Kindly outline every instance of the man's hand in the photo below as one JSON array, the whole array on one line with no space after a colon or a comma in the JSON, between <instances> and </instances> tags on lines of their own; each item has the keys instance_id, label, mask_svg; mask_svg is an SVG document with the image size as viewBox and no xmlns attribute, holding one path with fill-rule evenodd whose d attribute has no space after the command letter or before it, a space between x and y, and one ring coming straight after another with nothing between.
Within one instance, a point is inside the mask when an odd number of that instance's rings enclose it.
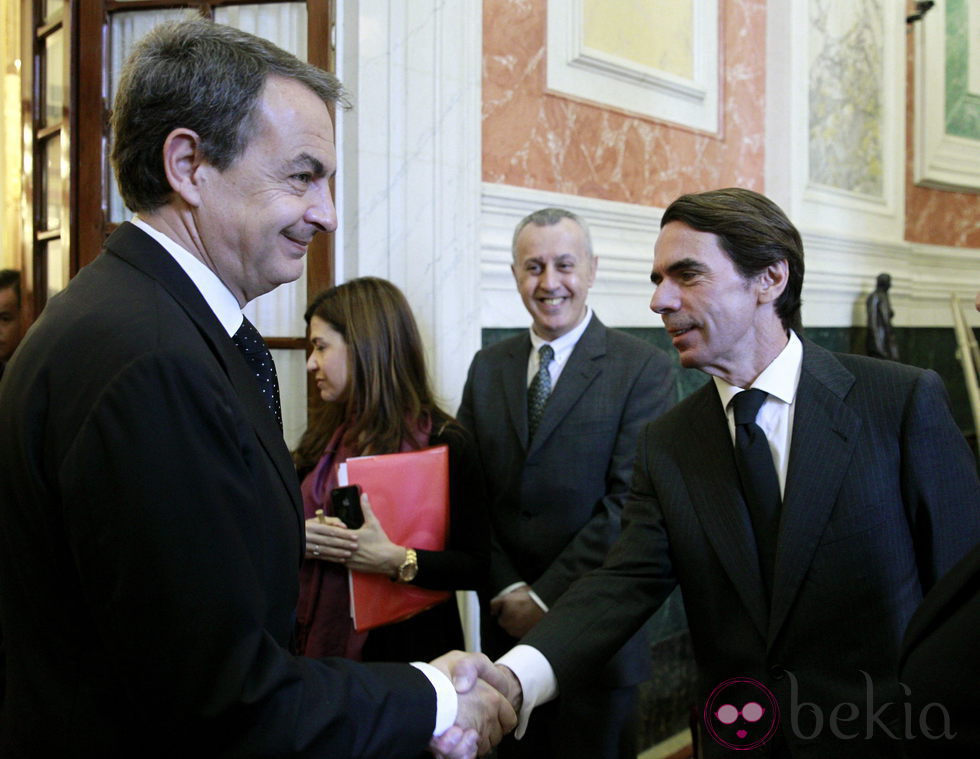
<instances>
[{"instance_id":1,"label":"man's hand","mask_svg":"<svg viewBox=\"0 0 980 759\"><path fill-rule=\"evenodd\" d=\"M441 759L473 759L477 754L479 738L477 731L472 729L466 730L454 724L440 736L432 738L429 745L429 751Z\"/></svg>"},{"instance_id":2,"label":"man's hand","mask_svg":"<svg viewBox=\"0 0 980 759\"><path fill-rule=\"evenodd\" d=\"M519 708L521 696L520 685L512 673L504 667L498 667L482 654L470 654L457 651L446 654L430 663L450 678L459 695L456 724L444 734L432 740L430 748L436 755L450 759L464 759L474 756L474 748L481 755L485 754L517 725L515 702Z\"/></svg>"},{"instance_id":3,"label":"man's hand","mask_svg":"<svg viewBox=\"0 0 980 759\"><path fill-rule=\"evenodd\" d=\"M520 639L536 625L543 617L545 613L530 595L530 586L524 585L503 596L493 599L490 606L491 615L496 617L499 625L512 637Z\"/></svg>"}]
</instances>

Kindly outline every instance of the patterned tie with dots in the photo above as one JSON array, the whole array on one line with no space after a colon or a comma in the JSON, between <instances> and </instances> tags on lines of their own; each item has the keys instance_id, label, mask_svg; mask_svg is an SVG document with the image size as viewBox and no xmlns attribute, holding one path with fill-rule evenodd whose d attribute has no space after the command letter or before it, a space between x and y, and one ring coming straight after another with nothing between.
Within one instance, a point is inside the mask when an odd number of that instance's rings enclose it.
<instances>
[{"instance_id":1,"label":"patterned tie with dots","mask_svg":"<svg viewBox=\"0 0 980 759\"><path fill-rule=\"evenodd\" d=\"M232 339L255 375L259 390L281 429L282 421L278 380L272 356L268 348L260 334L248 319L244 318L242 325L235 334Z\"/></svg>"},{"instance_id":2,"label":"patterned tie with dots","mask_svg":"<svg viewBox=\"0 0 980 759\"><path fill-rule=\"evenodd\" d=\"M528 389L528 405L529 439L533 437L541 420L543 412L551 391L551 379L548 368L554 357L554 350L550 345L544 344L539 349L539 367Z\"/></svg>"}]
</instances>

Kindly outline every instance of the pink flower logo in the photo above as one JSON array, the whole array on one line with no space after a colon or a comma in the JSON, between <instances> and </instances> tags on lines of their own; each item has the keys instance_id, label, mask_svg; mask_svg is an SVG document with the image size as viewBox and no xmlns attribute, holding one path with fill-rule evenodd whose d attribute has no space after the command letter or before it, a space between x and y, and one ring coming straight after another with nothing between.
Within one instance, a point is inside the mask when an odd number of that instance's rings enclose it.
<instances>
[{"instance_id":1,"label":"pink flower logo","mask_svg":"<svg viewBox=\"0 0 980 759\"><path fill-rule=\"evenodd\" d=\"M715 742L727 748L738 750L748 750L757 748L767 743L775 734L780 721L778 704L772 692L757 680L745 677L736 677L723 682L714 689L706 702L703 717L706 729Z\"/></svg>"}]
</instances>

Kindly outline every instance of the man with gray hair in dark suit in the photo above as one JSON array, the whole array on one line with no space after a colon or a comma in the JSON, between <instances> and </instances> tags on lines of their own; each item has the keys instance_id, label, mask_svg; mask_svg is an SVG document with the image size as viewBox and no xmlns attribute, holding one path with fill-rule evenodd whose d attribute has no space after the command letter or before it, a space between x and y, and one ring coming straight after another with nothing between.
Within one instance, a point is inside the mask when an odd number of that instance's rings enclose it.
<instances>
[{"instance_id":1,"label":"man with gray hair in dark suit","mask_svg":"<svg viewBox=\"0 0 980 759\"><path fill-rule=\"evenodd\" d=\"M310 240L338 226L329 183L338 162L331 108L344 100L338 79L253 35L198 18L159 26L139 42L120 76L113 112L113 162L122 196L136 215L113 232L100 255L50 301L6 370L0 392L0 616L7 653L6 692L0 712L0 755L7 757L305 757L412 758L429 748L461 759L485 751L515 719L512 708L486 682L472 686L446 677L453 654L428 663L390 664L299 657L290 651L304 542L302 498L280 425L278 386L271 352L240 310L247 302L301 276ZM490 661L478 659L476 669L491 670Z\"/></svg>"}]
</instances>

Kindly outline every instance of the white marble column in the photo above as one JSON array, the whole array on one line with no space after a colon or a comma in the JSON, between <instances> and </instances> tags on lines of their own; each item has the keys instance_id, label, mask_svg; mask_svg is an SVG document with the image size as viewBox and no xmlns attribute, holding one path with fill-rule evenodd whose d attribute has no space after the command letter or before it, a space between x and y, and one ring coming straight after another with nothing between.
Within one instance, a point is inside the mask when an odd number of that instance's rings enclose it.
<instances>
[{"instance_id":1,"label":"white marble column","mask_svg":"<svg viewBox=\"0 0 980 759\"><path fill-rule=\"evenodd\" d=\"M425 341L430 371L439 399L452 414L457 408L470 359L480 344L479 301L479 221L480 217L482 4L477 0L341 0L338 4L338 74L353 96L353 109L339 117L340 161L338 199L339 219L337 281L368 275L386 277L402 288L412 305Z\"/></svg>"}]
</instances>

